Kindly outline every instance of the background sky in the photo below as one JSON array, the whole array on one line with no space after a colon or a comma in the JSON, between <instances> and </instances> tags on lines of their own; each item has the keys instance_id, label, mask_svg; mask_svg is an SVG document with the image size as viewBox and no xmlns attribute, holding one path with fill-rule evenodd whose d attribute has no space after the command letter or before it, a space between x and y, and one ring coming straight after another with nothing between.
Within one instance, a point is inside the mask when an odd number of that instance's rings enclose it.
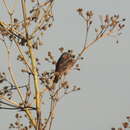
<instances>
[{"instance_id":1,"label":"background sky","mask_svg":"<svg viewBox=\"0 0 130 130\"><path fill-rule=\"evenodd\" d=\"M119 39L119 44L115 43L112 38L103 39L97 42L94 46L90 48L87 54L85 54L85 60L80 62L81 70L80 72L72 72L68 77L69 81L73 84L75 84L81 87L81 91L72 94L63 99L59 104L57 110L57 115L53 129L54 130L109 130L113 127L119 127L123 121L126 121L125 117L130 115L130 65L130 58L129 60L130 52L130 30L129 32L130 24L129 22L130 20L129 14L130 10L130 4L129 0L71 0L56 0L54 12L55 12L55 20L54 25L46 34L44 39L45 45L43 49L43 54L47 54L47 50L52 50L56 56L60 56L56 48L63 46L67 49L74 49L76 53L80 51L84 43L85 27L82 20L75 10L78 8L82 8L89 9L93 10L96 15L115 14L120 14L120 16L127 19L126 23L126 27L122 35ZM6 111L0 110L0 129L8 130L7 123L11 121L13 112L11 113ZM1 5L0 8L0 19L5 18L4 13L5 13ZM0 66L0 71L6 68L2 63ZM4 57L0 47L0 58L2 59Z\"/></svg>"}]
</instances>

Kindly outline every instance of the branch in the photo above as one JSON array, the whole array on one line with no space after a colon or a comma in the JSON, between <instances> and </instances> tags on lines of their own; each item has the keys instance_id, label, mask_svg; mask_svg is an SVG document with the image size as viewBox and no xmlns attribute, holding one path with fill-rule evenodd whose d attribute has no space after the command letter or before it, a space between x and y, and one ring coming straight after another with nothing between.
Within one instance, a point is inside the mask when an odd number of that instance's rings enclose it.
<instances>
[{"instance_id":1,"label":"branch","mask_svg":"<svg viewBox=\"0 0 130 130\"><path fill-rule=\"evenodd\" d=\"M9 27L11 26L2 21L0 21L0 28L1 26L4 30L5 31L9 32L7 33L14 36L20 39L21 39L21 41L27 42L26 41L25 37L20 33L22 32L20 32L15 29L11 27Z\"/></svg>"},{"instance_id":2,"label":"branch","mask_svg":"<svg viewBox=\"0 0 130 130\"><path fill-rule=\"evenodd\" d=\"M21 0L22 6L23 15L24 21L25 27L24 25L26 35L27 43L28 46L31 59L32 67L34 82L35 91L36 99L36 106L37 118L37 122L36 129L38 130L42 129L40 128L41 126L41 117L40 102L40 93L38 79L38 74L36 68L36 59L33 51L32 44L32 43L29 39L28 30L26 20L27 17L26 6L25 0Z\"/></svg>"},{"instance_id":3,"label":"branch","mask_svg":"<svg viewBox=\"0 0 130 130\"><path fill-rule=\"evenodd\" d=\"M83 48L79 54L79 56L77 59L78 61L79 57L81 57L83 54L83 53L87 52L89 48L99 40L102 38L104 38L110 36L113 32L114 34L114 31L113 29L112 31L110 31L98 37L95 37L97 38L93 40L88 43L88 45ZM117 31L115 31L115 32L119 32Z\"/></svg>"},{"instance_id":4,"label":"branch","mask_svg":"<svg viewBox=\"0 0 130 130\"><path fill-rule=\"evenodd\" d=\"M19 103L18 105L15 101L9 99L4 96L0 96L0 99L2 99L10 103L11 104L12 104L17 107L19 107Z\"/></svg>"},{"instance_id":5,"label":"branch","mask_svg":"<svg viewBox=\"0 0 130 130\"><path fill-rule=\"evenodd\" d=\"M8 59L8 69L10 73L11 78L13 82L16 87L16 89L23 103L24 103L24 99L21 92L20 88L17 83L15 79L11 69L10 56L10 51L7 46L5 41L3 41L7 51ZM27 109L29 108L27 108L24 110L32 123L34 127L36 127L36 123L35 120L33 120L31 112ZM6 100L8 99L3 98Z\"/></svg>"}]
</instances>

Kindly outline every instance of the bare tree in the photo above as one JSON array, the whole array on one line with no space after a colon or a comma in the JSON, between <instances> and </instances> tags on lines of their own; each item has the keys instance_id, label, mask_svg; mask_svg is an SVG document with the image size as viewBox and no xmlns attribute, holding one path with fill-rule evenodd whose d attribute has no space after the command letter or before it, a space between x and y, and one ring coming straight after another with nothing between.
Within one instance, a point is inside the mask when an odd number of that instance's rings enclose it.
<instances>
[{"instance_id":1,"label":"bare tree","mask_svg":"<svg viewBox=\"0 0 130 130\"><path fill-rule=\"evenodd\" d=\"M126 19L121 19L119 15L115 15L111 16L107 15L99 17L102 22L96 27L92 24L96 21L93 20L94 15L93 11L89 10L85 10L81 8L77 9L78 14L80 15L86 26L85 28L86 30L85 40L81 51L77 54L71 49L67 51L62 47L58 49L61 53L61 55L57 62L51 51L48 51L48 56L44 59L56 67L54 71L43 71L39 68L43 63L37 55L39 49L42 45L42 40L43 35L46 31L52 27L54 20L54 14L53 7L55 3L55 0L50 0L46 1L42 0L30 0L32 1L20 0L22 1L13 0L14 4L10 9L9 4L6 0L3 0L2 2L7 11L9 18L8 23L3 20L0 21L0 34L1 46L4 45L7 53L8 66L7 68L9 75L4 72L0 72L0 81L1 85L0 94L0 99L1 109L10 110L16 110L16 122L11 123L9 127L10 129L15 128L19 130L26 130L30 129L43 130L50 130L54 119L56 115L56 108L57 104L62 98L71 93L80 90L80 88L76 86L70 86L68 81L66 81L64 77L71 71L74 69L80 70L79 66L78 61L83 59L83 54L87 52L89 48L95 44L98 40L112 36L120 36L121 32L125 25L123 23ZM22 81L23 83L22 85L17 81L18 75L14 73L14 68L21 72L26 79L26 81ZM89 31L91 31L95 33L92 40L88 41ZM20 67L12 62L14 59L21 63ZM23 12L18 17L15 17L16 11ZM25 125L22 119L26 120L29 123ZM11 55L13 51L17 51L16 55ZM21 7L21 11L16 9L17 6ZM49 111L45 110L49 107Z\"/></svg>"}]
</instances>

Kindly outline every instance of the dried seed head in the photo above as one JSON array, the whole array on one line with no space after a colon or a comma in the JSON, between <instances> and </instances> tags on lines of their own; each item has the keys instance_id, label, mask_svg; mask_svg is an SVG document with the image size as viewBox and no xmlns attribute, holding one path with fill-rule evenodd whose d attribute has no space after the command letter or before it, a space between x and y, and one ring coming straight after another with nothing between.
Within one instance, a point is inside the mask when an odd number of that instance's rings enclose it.
<instances>
[{"instance_id":1,"label":"dried seed head","mask_svg":"<svg viewBox=\"0 0 130 130\"><path fill-rule=\"evenodd\" d=\"M86 14L88 17L92 17L94 15L93 12L94 11L89 10L91 11L87 11Z\"/></svg>"},{"instance_id":2,"label":"dried seed head","mask_svg":"<svg viewBox=\"0 0 130 130\"><path fill-rule=\"evenodd\" d=\"M89 15L92 16L93 16L93 11L90 10Z\"/></svg>"},{"instance_id":3,"label":"dried seed head","mask_svg":"<svg viewBox=\"0 0 130 130\"><path fill-rule=\"evenodd\" d=\"M129 125L128 122L123 122L122 124L124 128L128 128Z\"/></svg>"},{"instance_id":4,"label":"dried seed head","mask_svg":"<svg viewBox=\"0 0 130 130\"><path fill-rule=\"evenodd\" d=\"M117 130L115 128L111 128L111 130Z\"/></svg>"},{"instance_id":5,"label":"dried seed head","mask_svg":"<svg viewBox=\"0 0 130 130\"><path fill-rule=\"evenodd\" d=\"M123 128L118 128L118 130L123 130Z\"/></svg>"},{"instance_id":6,"label":"dried seed head","mask_svg":"<svg viewBox=\"0 0 130 130\"><path fill-rule=\"evenodd\" d=\"M80 65L78 64L76 64L76 67L80 67Z\"/></svg>"},{"instance_id":7,"label":"dried seed head","mask_svg":"<svg viewBox=\"0 0 130 130\"><path fill-rule=\"evenodd\" d=\"M59 50L62 54L64 50L64 48L62 47L60 47Z\"/></svg>"},{"instance_id":8,"label":"dried seed head","mask_svg":"<svg viewBox=\"0 0 130 130\"><path fill-rule=\"evenodd\" d=\"M107 23L109 23L109 19L110 21L109 16L110 15L106 15L105 18L104 22Z\"/></svg>"},{"instance_id":9,"label":"dried seed head","mask_svg":"<svg viewBox=\"0 0 130 130\"><path fill-rule=\"evenodd\" d=\"M52 61L52 64L56 65L57 62L56 61Z\"/></svg>"},{"instance_id":10,"label":"dried seed head","mask_svg":"<svg viewBox=\"0 0 130 130\"><path fill-rule=\"evenodd\" d=\"M83 9L82 8L78 8L77 11L81 16L83 13Z\"/></svg>"},{"instance_id":11,"label":"dried seed head","mask_svg":"<svg viewBox=\"0 0 130 130\"><path fill-rule=\"evenodd\" d=\"M77 90L81 90L82 89L78 87Z\"/></svg>"},{"instance_id":12,"label":"dried seed head","mask_svg":"<svg viewBox=\"0 0 130 130\"><path fill-rule=\"evenodd\" d=\"M14 23L18 23L18 19L14 18Z\"/></svg>"},{"instance_id":13,"label":"dried seed head","mask_svg":"<svg viewBox=\"0 0 130 130\"><path fill-rule=\"evenodd\" d=\"M48 27L47 25L44 25L41 29L45 31L49 28Z\"/></svg>"},{"instance_id":14,"label":"dried seed head","mask_svg":"<svg viewBox=\"0 0 130 130\"><path fill-rule=\"evenodd\" d=\"M51 52L49 51L48 50L48 55L49 57L52 56Z\"/></svg>"},{"instance_id":15,"label":"dried seed head","mask_svg":"<svg viewBox=\"0 0 130 130\"><path fill-rule=\"evenodd\" d=\"M31 2L36 2L36 0L31 0Z\"/></svg>"},{"instance_id":16,"label":"dried seed head","mask_svg":"<svg viewBox=\"0 0 130 130\"><path fill-rule=\"evenodd\" d=\"M65 81L61 83L61 86L64 88L69 88L69 84L68 81Z\"/></svg>"},{"instance_id":17,"label":"dried seed head","mask_svg":"<svg viewBox=\"0 0 130 130\"><path fill-rule=\"evenodd\" d=\"M105 25L101 25L101 29L104 30L105 29Z\"/></svg>"},{"instance_id":18,"label":"dried seed head","mask_svg":"<svg viewBox=\"0 0 130 130\"><path fill-rule=\"evenodd\" d=\"M17 112L15 116L17 119L19 118L19 114Z\"/></svg>"},{"instance_id":19,"label":"dried seed head","mask_svg":"<svg viewBox=\"0 0 130 130\"><path fill-rule=\"evenodd\" d=\"M51 23L47 25L49 26L48 27L50 28L53 24Z\"/></svg>"}]
</instances>

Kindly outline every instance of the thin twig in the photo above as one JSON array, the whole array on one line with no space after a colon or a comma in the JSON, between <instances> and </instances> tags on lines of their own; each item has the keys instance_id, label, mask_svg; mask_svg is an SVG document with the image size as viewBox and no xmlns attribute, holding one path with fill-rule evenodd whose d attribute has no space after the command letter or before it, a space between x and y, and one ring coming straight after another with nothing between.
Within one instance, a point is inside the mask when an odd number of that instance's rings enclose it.
<instances>
[{"instance_id":1,"label":"thin twig","mask_svg":"<svg viewBox=\"0 0 130 130\"><path fill-rule=\"evenodd\" d=\"M14 106L19 107L19 103L18 105L15 101L9 99L4 96L0 96L0 99L2 99L10 103L11 104L16 105Z\"/></svg>"},{"instance_id":2,"label":"thin twig","mask_svg":"<svg viewBox=\"0 0 130 130\"><path fill-rule=\"evenodd\" d=\"M50 119L49 130L51 130L53 119L54 121L54 113L56 108L57 100L53 100L52 98L52 110Z\"/></svg>"},{"instance_id":3,"label":"thin twig","mask_svg":"<svg viewBox=\"0 0 130 130\"><path fill-rule=\"evenodd\" d=\"M78 61L83 54L83 53L87 52L89 48L99 40L102 38L108 37L109 36L113 33L118 32L116 31L112 30L108 32L99 36L100 37L97 37L93 40L86 44L88 45L84 47L79 54L77 58L75 63Z\"/></svg>"},{"instance_id":4,"label":"thin twig","mask_svg":"<svg viewBox=\"0 0 130 130\"><path fill-rule=\"evenodd\" d=\"M26 87L26 93L25 102L28 103L29 101L29 99L31 95L30 82L30 73L28 76L28 83Z\"/></svg>"},{"instance_id":5,"label":"thin twig","mask_svg":"<svg viewBox=\"0 0 130 130\"><path fill-rule=\"evenodd\" d=\"M21 55L22 56L25 63L26 66L27 64L27 66L32 74L33 74L33 72L29 64L24 55L24 53L22 49L21 47L20 49L20 47L16 40L14 39L16 45Z\"/></svg>"},{"instance_id":6,"label":"thin twig","mask_svg":"<svg viewBox=\"0 0 130 130\"><path fill-rule=\"evenodd\" d=\"M86 18L85 20L86 24L86 28L85 39L84 47L87 45L88 35L91 24L87 23L89 22Z\"/></svg>"},{"instance_id":7,"label":"thin twig","mask_svg":"<svg viewBox=\"0 0 130 130\"><path fill-rule=\"evenodd\" d=\"M23 103L24 101L24 99L18 85L15 79L11 68L10 55L10 51L7 46L5 40L3 42L6 48L8 57L8 68L11 78L17 89L17 91L22 101Z\"/></svg>"},{"instance_id":8,"label":"thin twig","mask_svg":"<svg viewBox=\"0 0 130 130\"><path fill-rule=\"evenodd\" d=\"M47 119L43 128L43 130L45 130L48 124L52 114L52 104L53 102L51 98L50 110L49 115Z\"/></svg>"},{"instance_id":9,"label":"thin twig","mask_svg":"<svg viewBox=\"0 0 130 130\"><path fill-rule=\"evenodd\" d=\"M11 14L11 12L7 5L6 1L4 0L3 1L4 5L7 10L9 15Z\"/></svg>"},{"instance_id":10,"label":"thin twig","mask_svg":"<svg viewBox=\"0 0 130 130\"><path fill-rule=\"evenodd\" d=\"M8 68L11 78L17 89L17 91L22 101L23 102L24 102L24 98L18 84L17 83L12 70L10 65Z\"/></svg>"},{"instance_id":11,"label":"thin twig","mask_svg":"<svg viewBox=\"0 0 130 130\"><path fill-rule=\"evenodd\" d=\"M12 13L14 13L16 6L18 2L18 0L15 0L15 1L11 10L12 10Z\"/></svg>"}]
</instances>

